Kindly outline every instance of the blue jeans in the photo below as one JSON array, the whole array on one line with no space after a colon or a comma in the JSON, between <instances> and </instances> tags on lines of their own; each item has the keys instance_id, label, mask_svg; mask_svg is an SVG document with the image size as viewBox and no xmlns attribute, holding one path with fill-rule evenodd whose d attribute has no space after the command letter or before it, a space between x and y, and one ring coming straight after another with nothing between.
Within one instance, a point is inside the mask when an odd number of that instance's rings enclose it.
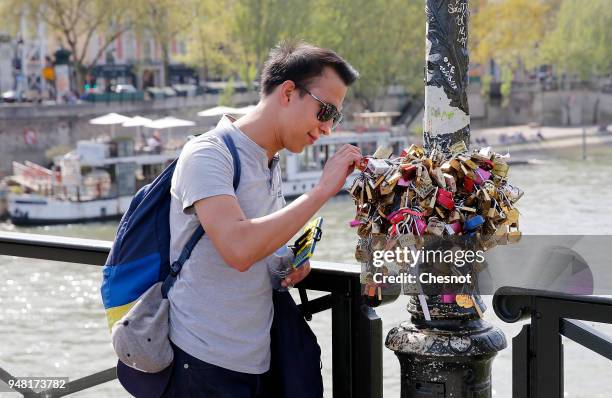
<instances>
[{"instance_id":1,"label":"blue jeans","mask_svg":"<svg viewBox=\"0 0 612 398\"><path fill-rule=\"evenodd\" d=\"M175 345L171 343L174 351L174 360L172 374L168 385L163 395L166 398L183 397L198 398L266 398L265 385L266 374L250 374L229 370L200 360L188 354Z\"/></svg>"}]
</instances>

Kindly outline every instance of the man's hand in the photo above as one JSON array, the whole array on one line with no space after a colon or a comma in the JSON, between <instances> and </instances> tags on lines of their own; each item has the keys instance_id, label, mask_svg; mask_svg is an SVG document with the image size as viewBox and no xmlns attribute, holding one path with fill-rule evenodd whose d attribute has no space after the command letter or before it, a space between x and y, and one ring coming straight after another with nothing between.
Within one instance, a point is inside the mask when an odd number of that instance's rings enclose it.
<instances>
[{"instance_id":1,"label":"man's hand","mask_svg":"<svg viewBox=\"0 0 612 398\"><path fill-rule=\"evenodd\" d=\"M346 144L339 149L331 158L329 158L324 167L317 187L322 190L330 197L338 193L345 183L347 178L353 171L355 167L360 161L362 157L360 148L352 145Z\"/></svg>"},{"instance_id":2,"label":"man's hand","mask_svg":"<svg viewBox=\"0 0 612 398\"><path fill-rule=\"evenodd\" d=\"M297 269L292 270L290 274L281 282L282 287L292 287L303 280L310 273L311 269L309 261L307 261Z\"/></svg>"}]
</instances>

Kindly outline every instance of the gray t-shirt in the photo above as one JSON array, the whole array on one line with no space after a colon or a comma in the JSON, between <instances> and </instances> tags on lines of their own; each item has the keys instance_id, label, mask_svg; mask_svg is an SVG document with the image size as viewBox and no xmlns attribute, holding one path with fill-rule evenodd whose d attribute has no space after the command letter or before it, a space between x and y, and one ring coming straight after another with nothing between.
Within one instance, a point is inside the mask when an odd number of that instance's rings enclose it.
<instances>
[{"instance_id":1,"label":"gray t-shirt","mask_svg":"<svg viewBox=\"0 0 612 398\"><path fill-rule=\"evenodd\" d=\"M272 286L267 264L268 258L258 261L245 272L240 272L226 264L205 234L195 247L190 258L184 265L169 295L170 307L170 339L179 347L196 358L227 369L250 374L260 374L269 370L270 354L270 329L273 317ZM282 182L277 155L270 168L266 151L233 125L230 119L224 117L214 129L188 142L182 150L172 179L171 192L170 227L171 235L170 260L175 260L199 223L193 204L200 199L220 195L235 196L247 218L251 219L269 214L283 207L285 203L281 190ZM241 163L241 181L235 194L233 187L234 168L231 154L220 137L223 132L229 132L237 148ZM236 236L233 243L236 250L240 250L241 236Z\"/></svg>"}]
</instances>

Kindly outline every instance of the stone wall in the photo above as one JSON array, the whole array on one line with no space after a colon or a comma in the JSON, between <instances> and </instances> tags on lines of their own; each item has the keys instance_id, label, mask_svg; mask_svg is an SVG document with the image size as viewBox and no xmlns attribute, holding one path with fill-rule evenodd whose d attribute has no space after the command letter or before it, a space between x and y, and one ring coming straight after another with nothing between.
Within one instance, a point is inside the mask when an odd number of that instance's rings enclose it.
<instances>
[{"instance_id":1,"label":"stone wall","mask_svg":"<svg viewBox=\"0 0 612 398\"><path fill-rule=\"evenodd\" d=\"M484 101L477 87L469 91L468 100L470 104L471 122L472 128L481 128L498 126L521 125L532 123L536 123L547 126L576 126L612 123L612 94L582 90L560 91L549 91L521 90L511 93L509 104L504 108L500 102Z\"/></svg>"}]
</instances>

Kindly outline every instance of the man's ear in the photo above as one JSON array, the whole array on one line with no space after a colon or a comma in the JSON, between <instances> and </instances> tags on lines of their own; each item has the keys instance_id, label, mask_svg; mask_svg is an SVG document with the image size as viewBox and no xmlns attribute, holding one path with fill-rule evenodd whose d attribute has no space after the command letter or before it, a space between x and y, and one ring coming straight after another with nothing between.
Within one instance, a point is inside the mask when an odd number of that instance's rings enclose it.
<instances>
[{"instance_id":1,"label":"man's ear","mask_svg":"<svg viewBox=\"0 0 612 398\"><path fill-rule=\"evenodd\" d=\"M280 93L280 98L281 106L285 106L289 104L291 97L294 92L296 88L296 86L294 82L290 80L286 80L286 81L282 83L279 87Z\"/></svg>"}]
</instances>

